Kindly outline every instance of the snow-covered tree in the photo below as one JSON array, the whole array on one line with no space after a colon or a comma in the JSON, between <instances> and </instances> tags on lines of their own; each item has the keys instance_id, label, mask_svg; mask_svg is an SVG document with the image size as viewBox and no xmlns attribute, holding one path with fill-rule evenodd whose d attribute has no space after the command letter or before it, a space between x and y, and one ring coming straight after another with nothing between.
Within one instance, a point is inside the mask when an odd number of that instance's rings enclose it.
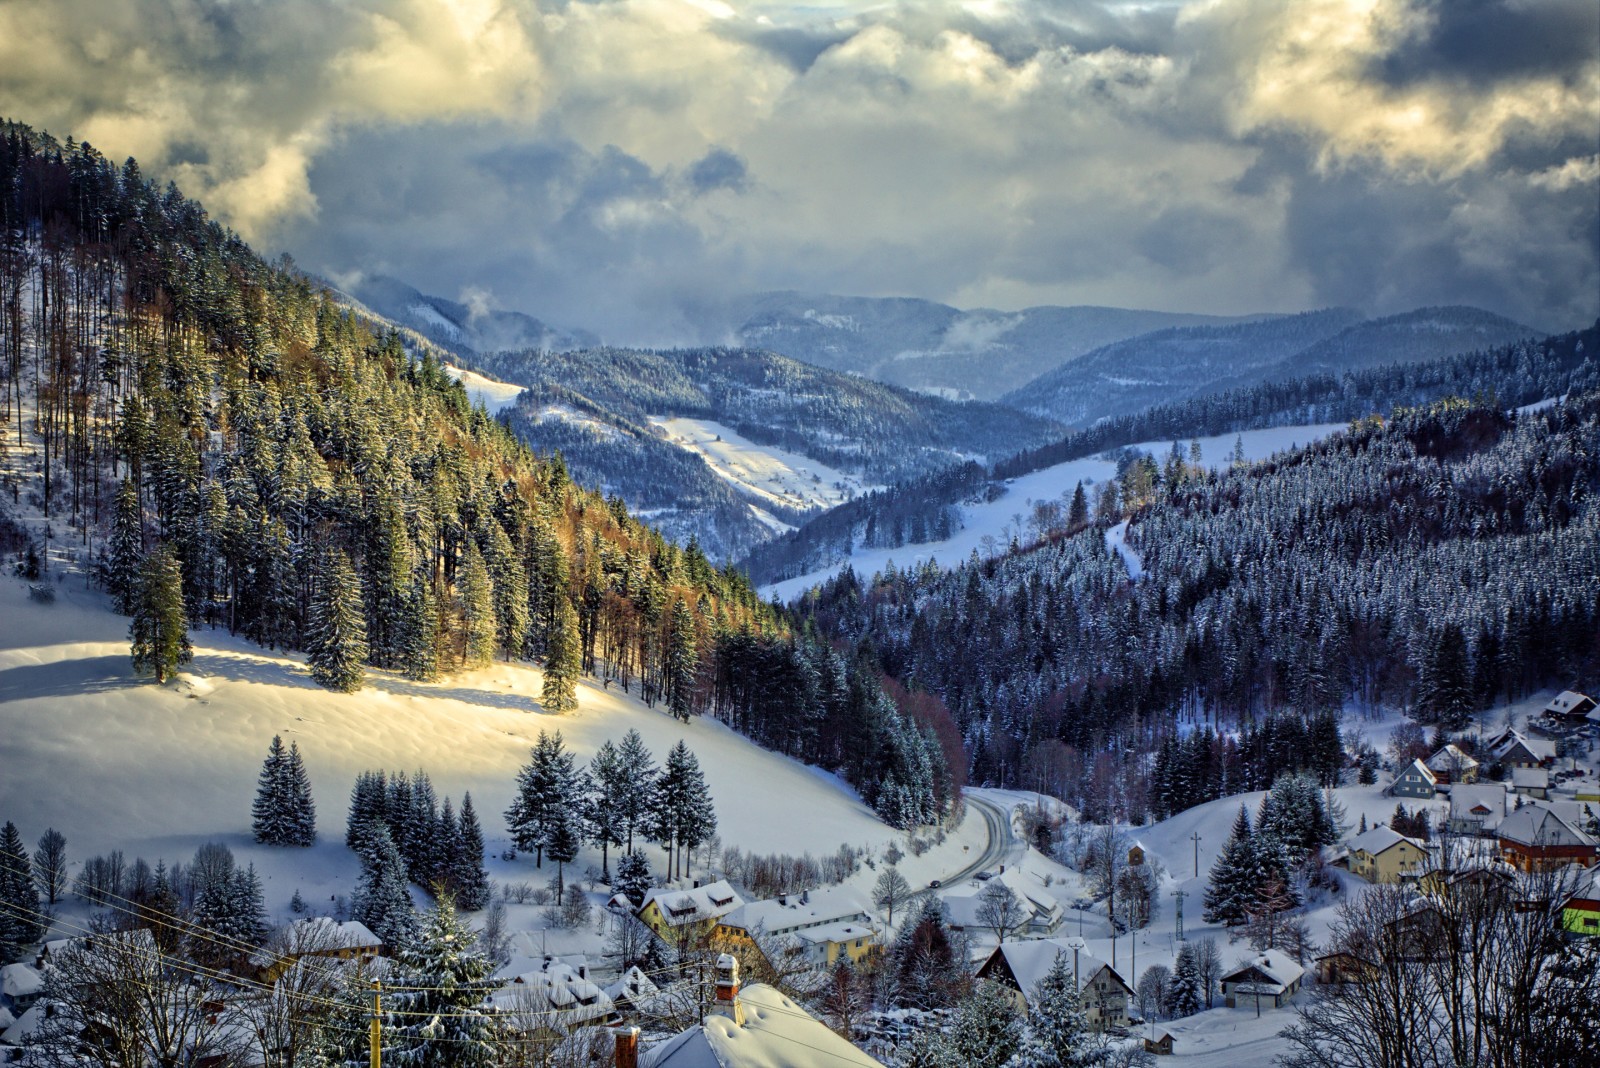
<instances>
[{"instance_id":1,"label":"snow-covered tree","mask_svg":"<svg viewBox=\"0 0 1600 1068\"><path fill-rule=\"evenodd\" d=\"M675 878L680 866L686 866L683 854L710 839L716 829L716 816L709 790L696 758L681 739L669 753L654 790L655 810L651 819L651 833L669 852L669 875Z\"/></svg>"},{"instance_id":2,"label":"snow-covered tree","mask_svg":"<svg viewBox=\"0 0 1600 1068\"><path fill-rule=\"evenodd\" d=\"M652 756L637 730L630 728L625 734L618 748L619 775L617 793L619 804L618 812L628 853L632 853L634 834L644 829L655 807L654 792L657 770Z\"/></svg>"},{"instance_id":3,"label":"snow-covered tree","mask_svg":"<svg viewBox=\"0 0 1600 1068\"><path fill-rule=\"evenodd\" d=\"M586 838L602 848L602 880L610 882L609 847L622 845L626 838L624 814L628 806L625 792L628 784L623 772L619 753L615 745L608 739L599 747L587 770L592 788L584 810Z\"/></svg>"},{"instance_id":4,"label":"snow-covered tree","mask_svg":"<svg viewBox=\"0 0 1600 1068\"><path fill-rule=\"evenodd\" d=\"M40 919L40 904L27 849L15 824L8 820L0 832L0 958L8 961L14 958L20 947L37 941L44 931Z\"/></svg>"},{"instance_id":5,"label":"snow-covered tree","mask_svg":"<svg viewBox=\"0 0 1600 1068\"><path fill-rule=\"evenodd\" d=\"M1247 809L1242 804L1229 837L1212 869L1204 897L1203 919L1209 923L1219 923L1232 927L1244 924L1253 905L1256 889L1259 883L1259 872L1253 831Z\"/></svg>"},{"instance_id":6,"label":"snow-covered tree","mask_svg":"<svg viewBox=\"0 0 1600 1068\"><path fill-rule=\"evenodd\" d=\"M623 855L619 860L615 885L615 889L626 896L638 906L642 905L644 897L652 887L653 879L648 862L642 853L634 853L630 852Z\"/></svg>"},{"instance_id":7,"label":"snow-covered tree","mask_svg":"<svg viewBox=\"0 0 1600 1068\"><path fill-rule=\"evenodd\" d=\"M356 692L362 687L368 653L365 619L360 581L343 550L333 549L324 555L314 584L307 648L312 679L325 687L342 692Z\"/></svg>"},{"instance_id":8,"label":"snow-covered tree","mask_svg":"<svg viewBox=\"0 0 1600 1068\"><path fill-rule=\"evenodd\" d=\"M565 749L561 733L541 731L530 754L530 761L519 770L515 798L505 814L508 827L519 850L536 852L536 866L540 867L554 827L558 819L565 820L581 811L573 755Z\"/></svg>"},{"instance_id":9,"label":"snow-covered tree","mask_svg":"<svg viewBox=\"0 0 1600 1068\"><path fill-rule=\"evenodd\" d=\"M1191 942L1184 942L1181 947L1175 965L1170 987L1169 1000L1171 1014L1175 1017L1184 1017L1199 1012L1203 1006L1203 984L1200 977L1196 955Z\"/></svg>"},{"instance_id":10,"label":"snow-covered tree","mask_svg":"<svg viewBox=\"0 0 1600 1068\"><path fill-rule=\"evenodd\" d=\"M452 879L456 902L462 909L471 911L483 908L488 903L490 892L488 875L484 865L484 839L469 792L464 794L458 820L456 859Z\"/></svg>"},{"instance_id":11,"label":"snow-covered tree","mask_svg":"<svg viewBox=\"0 0 1600 1068\"><path fill-rule=\"evenodd\" d=\"M578 615L569 600L563 597L556 603L551 627L546 638L541 691L541 704L551 713L563 713L577 708L576 686L582 667Z\"/></svg>"},{"instance_id":12,"label":"snow-covered tree","mask_svg":"<svg viewBox=\"0 0 1600 1068\"><path fill-rule=\"evenodd\" d=\"M391 954L410 945L416 933L416 918L406 881L406 865L386 826L375 826L366 839L366 852L362 857L362 874L351 902L351 917L367 926L382 942Z\"/></svg>"},{"instance_id":13,"label":"snow-covered tree","mask_svg":"<svg viewBox=\"0 0 1600 1068\"><path fill-rule=\"evenodd\" d=\"M163 683L192 658L193 654L187 630L187 620L179 561L170 546L162 545L146 557L141 569L138 594L134 604L130 633L133 665L136 672L154 674L157 683Z\"/></svg>"},{"instance_id":14,"label":"snow-covered tree","mask_svg":"<svg viewBox=\"0 0 1600 1068\"><path fill-rule=\"evenodd\" d=\"M1016 1062L1017 1068L1082 1068L1103 1063L1103 1046L1089 1030L1076 979L1067 954L1057 954L1051 967L1032 992L1026 1030Z\"/></svg>"},{"instance_id":15,"label":"snow-covered tree","mask_svg":"<svg viewBox=\"0 0 1600 1068\"><path fill-rule=\"evenodd\" d=\"M489 1068L499 1062L496 1022L484 1001L500 983L489 978L495 965L479 951L472 931L458 918L453 901L447 896L439 900L423 922L419 933L396 953L396 966L385 982L394 992L385 999L383 1061L411 1068Z\"/></svg>"},{"instance_id":16,"label":"snow-covered tree","mask_svg":"<svg viewBox=\"0 0 1600 1068\"><path fill-rule=\"evenodd\" d=\"M258 790L252 809L254 838L257 842L273 845L310 846L315 842L315 816L308 778L296 743L286 751L279 736L274 736L258 780Z\"/></svg>"}]
</instances>

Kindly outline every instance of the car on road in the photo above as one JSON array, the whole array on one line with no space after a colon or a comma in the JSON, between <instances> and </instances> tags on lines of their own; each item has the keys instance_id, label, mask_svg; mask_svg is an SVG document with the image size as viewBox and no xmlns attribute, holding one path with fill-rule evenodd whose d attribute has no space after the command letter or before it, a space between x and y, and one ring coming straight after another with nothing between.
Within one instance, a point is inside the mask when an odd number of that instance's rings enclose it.
<instances>
[{"instance_id":1,"label":"car on road","mask_svg":"<svg viewBox=\"0 0 1600 1068\"><path fill-rule=\"evenodd\" d=\"M987 881L995 877L995 873L990 871L980 871L973 876L974 879L978 881Z\"/></svg>"},{"instance_id":2,"label":"car on road","mask_svg":"<svg viewBox=\"0 0 1600 1068\"><path fill-rule=\"evenodd\" d=\"M942 885L942 881L938 879L930 880L929 887L931 889L939 889Z\"/></svg>"}]
</instances>

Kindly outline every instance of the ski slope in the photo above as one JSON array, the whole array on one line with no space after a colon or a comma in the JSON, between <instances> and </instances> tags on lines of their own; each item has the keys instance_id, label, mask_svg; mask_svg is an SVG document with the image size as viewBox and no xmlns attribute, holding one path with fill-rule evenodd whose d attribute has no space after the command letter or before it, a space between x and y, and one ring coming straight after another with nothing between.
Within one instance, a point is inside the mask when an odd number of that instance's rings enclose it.
<instances>
[{"instance_id":1,"label":"ski slope","mask_svg":"<svg viewBox=\"0 0 1600 1068\"><path fill-rule=\"evenodd\" d=\"M928 559L948 567L961 563L974 551L985 558L1003 550L1014 535L1021 539L1026 537L1025 523L1035 501L1057 500L1065 504L1080 481L1088 493L1096 483L1115 476L1117 466L1111 461L1094 457L1066 462L1007 481L1004 494L992 502L962 504L963 527L948 539L890 549L856 549L848 561L858 574L868 576L882 571L891 560L897 567L910 567ZM1272 428L1200 439L1203 465L1216 470L1229 464L1236 438L1241 441L1246 460L1257 461L1297 446L1309 444L1348 428L1345 422ZM846 561L838 561L830 567L764 587L762 595L788 601L835 574ZM1172 442L1151 441L1132 446L1163 460L1170 450ZM1180 442L1187 458L1189 441Z\"/></svg>"},{"instance_id":2,"label":"ski slope","mask_svg":"<svg viewBox=\"0 0 1600 1068\"><path fill-rule=\"evenodd\" d=\"M474 405L481 402L491 415L495 415L515 402L523 387L491 379L472 371L459 368L446 364L443 368L451 377L462 383Z\"/></svg>"},{"instance_id":3,"label":"ski slope","mask_svg":"<svg viewBox=\"0 0 1600 1068\"><path fill-rule=\"evenodd\" d=\"M660 429L670 443L701 456L715 473L758 504L772 504L804 511L825 509L877 487L799 453L753 442L724 425L713 421L687 418L656 417L649 418L652 425Z\"/></svg>"}]
</instances>

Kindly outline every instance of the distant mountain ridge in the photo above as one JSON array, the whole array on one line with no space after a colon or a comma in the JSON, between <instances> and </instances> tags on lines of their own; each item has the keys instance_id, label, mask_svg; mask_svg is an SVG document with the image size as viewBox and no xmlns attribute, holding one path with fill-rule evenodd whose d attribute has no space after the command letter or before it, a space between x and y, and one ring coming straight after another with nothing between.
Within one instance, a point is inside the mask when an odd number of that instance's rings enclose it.
<instances>
[{"instance_id":1,"label":"distant mountain ridge","mask_svg":"<svg viewBox=\"0 0 1600 1068\"><path fill-rule=\"evenodd\" d=\"M533 316L521 312L471 307L467 304L424 293L390 276L362 276L338 288L381 317L413 330L451 352L464 356L479 352L513 349L572 349L599 345L599 337L585 330L569 330L553 326Z\"/></svg>"},{"instance_id":2,"label":"distant mountain ridge","mask_svg":"<svg viewBox=\"0 0 1600 1068\"><path fill-rule=\"evenodd\" d=\"M1075 427L1220 390L1241 388L1318 373L1338 374L1385 365L1415 363L1463 352L1486 349L1541 335L1540 331L1481 309L1459 306L1428 308L1371 320L1351 309L1335 308L1249 323L1167 329L1119 341L1051 370L1001 398L1001 402Z\"/></svg>"}]
</instances>

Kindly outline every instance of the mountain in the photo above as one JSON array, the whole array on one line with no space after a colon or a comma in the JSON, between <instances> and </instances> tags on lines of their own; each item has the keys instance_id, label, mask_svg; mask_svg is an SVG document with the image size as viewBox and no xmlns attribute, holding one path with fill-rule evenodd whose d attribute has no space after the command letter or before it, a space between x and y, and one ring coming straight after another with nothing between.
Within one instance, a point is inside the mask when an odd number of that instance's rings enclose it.
<instances>
[{"instance_id":1,"label":"mountain","mask_svg":"<svg viewBox=\"0 0 1600 1068\"><path fill-rule=\"evenodd\" d=\"M1366 319L1352 309L1329 309L1257 322L1160 330L1107 345L1052 370L1002 397L1002 402L1076 426L1215 391L1291 378L1319 371L1333 374L1392 363L1407 363L1500 345L1541 334L1531 328L1477 308L1428 308L1379 319Z\"/></svg>"},{"instance_id":2,"label":"mountain","mask_svg":"<svg viewBox=\"0 0 1600 1068\"><path fill-rule=\"evenodd\" d=\"M390 276L362 276L342 286L342 291L382 318L411 329L461 358L479 351L509 349L564 349L598 345L598 337L586 331L560 329L524 313L469 305L424 293Z\"/></svg>"},{"instance_id":3,"label":"mountain","mask_svg":"<svg viewBox=\"0 0 1600 1068\"><path fill-rule=\"evenodd\" d=\"M708 336L730 337L741 345L769 349L812 364L926 392L952 397L992 400L1049 369L1116 340L1167 327L1236 322L1242 320L1213 316L1087 306L1040 306L1011 313L985 309L962 310L943 304L914 298L875 298L771 292L731 300L723 307L702 316Z\"/></svg>"}]
</instances>

